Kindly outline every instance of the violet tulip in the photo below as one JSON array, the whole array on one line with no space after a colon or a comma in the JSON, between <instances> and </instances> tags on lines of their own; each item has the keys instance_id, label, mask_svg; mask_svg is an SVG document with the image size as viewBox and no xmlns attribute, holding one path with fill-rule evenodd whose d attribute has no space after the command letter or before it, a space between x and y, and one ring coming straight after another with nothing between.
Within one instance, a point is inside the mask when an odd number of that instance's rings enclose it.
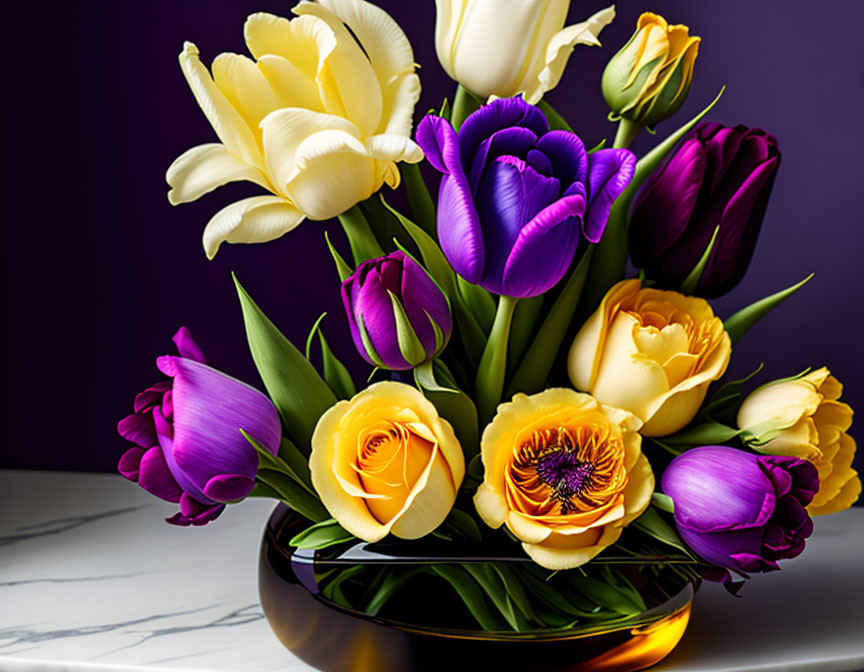
<instances>
[{"instance_id":1,"label":"violet tulip","mask_svg":"<svg viewBox=\"0 0 864 672\"><path fill-rule=\"evenodd\" d=\"M280 444L281 428L278 413L268 398L250 386L206 365L204 355L183 326L173 338L180 356L162 356L157 359L157 367L170 378L154 385L135 397L134 412L119 422L117 431L134 445L121 457L118 468L121 474L155 496L180 505L180 511L166 521L176 525L203 525L219 516L226 504L243 498L253 489L258 462L257 452L240 432L241 428L260 445L275 455Z\"/></svg>"},{"instance_id":2,"label":"violet tulip","mask_svg":"<svg viewBox=\"0 0 864 672\"><path fill-rule=\"evenodd\" d=\"M385 256L364 262L343 282L341 293L354 343L358 351L371 365L390 370L406 370L419 365L440 354L448 342L452 329L452 318L447 298L423 268L408 255L399 250Z\"/></svg>"},{"instance_id":3,"label":"violet tulip","mask_svg":"<svg viewBox=\"0 0 864 672\"><path fill-rule=\"evenodd\" d=\"M750 263L781 157L775 138L762 130L739 126L728 128L715 123L703 123L695 128L683 141L663 167L650 178L637 195L631 210L630 249L633 263L661 287L678 289L695 268L710 245L716 229L717 235L701 276L691 293L708 298L724 295L740 282Z\"/></svg>"},{"instance_id":4,"label":"violet tulip","mask_svg":"<svg viewBox=\"0 0 864 672\"><path fill-rule=\"evenodd\" d=\"M662 478L663 492L673 499L675 520L682 539L699 555L717 568L706 577L723 581L736 589L728 570L743 574L778 570L778 560L795 557L803 551L806 538L812 533L813 524L805 508L819 488L818 472L811 463L795 457L757 455L726 446L703 446L688 451L675 458L666 469Z\"/></svg>"},{"instance_id":5,"label":"violet tulip","mask_svg":"<svg viewBox=\"0 0 864 672\"><path fill-rule=\"evenodd\" d=\"M632 179L636 157L626 149L599 150L589 155L579 137L571 132L550 129L544 114L519 98L499 99L471 114L457 133L445 119L430 114L418 126L417 140L433 167L443 174L438 195L437 225L439 242L450 264L466 280L496 294L519 298L540 295L554 286L568 270L581 239L597 242L604 231L611 205Z\"/></svg>"}]
</instances>

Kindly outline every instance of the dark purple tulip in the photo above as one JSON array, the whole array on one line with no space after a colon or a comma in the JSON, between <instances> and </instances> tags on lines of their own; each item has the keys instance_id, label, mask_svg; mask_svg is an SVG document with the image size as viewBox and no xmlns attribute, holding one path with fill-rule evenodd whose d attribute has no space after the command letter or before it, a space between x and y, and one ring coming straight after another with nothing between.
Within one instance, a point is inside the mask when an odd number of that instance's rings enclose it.
<instances>
[{"instance_id":1,"label":"dark purple tulip","mask_svg":"<svg viewBox=\"0 0 864 672\"><path fill-rule=\"evenodd\" d=\"M674 515L681 537L698 555L722 570L707 577L732 581L727 569L742 574L778 570L778 560L795 557L803 551L806 538L812 533L813 524L805 508L819 488L818 472L812 463L794 457L759 455L724 446L704 446L690 450L675 458L666 469L662 478L662 490L674 501Z\"/></svg>"},{"instance_id":2,"label":"dark purple tulip","mask_svg":"<svg viewBox=\"0 0 864 672\"><path fill-rule=\"evenodd\" d=\"M635 156L626 149L599 150L589 155L577 134L559 130L551 131L541 111L518 98L499 99L468 116L457 135L447 120L428 114L418 126L416 139L432 166L443 174L439 190L437 224L440 244L451 265L464 279L502 296L527 297L539 295L553 287L569 268L582 236L593 243L599 240L607 222L611 205L629 183L635 168Z\"/></svg>"},{"instance_id":3,"label":"dark purple tulip","mask_svg":"<svg viewBox=\"0 0 864 672\"><path fill-rule=\"evenodd\" d=\"M173 338L180 356L162 356L157 359L157 367L170 378L154 385L135 397L133 413L119 422L118 432L135 445L121 457L118 468L121 474L155 496L170 502L179 502L180 511L166 521L178 525L203 525L219 516L227 503L247 496L253 487L258 461L256 451L241 434L242 429L275 456L282 436L280 422L276 409L267 397L253 388L206 365L204 355L184 326Z\"/></svg>"},{"instance_id":4,"label":"dark purple tulip","mask_svg":"<svg viewBox=\"0 0 864 672\"><path fill-rule=\"evenodd\" d=\"M740 282L750 263L781 157L775 138L762 130L739 126L728 128L715 123L703 123L688 134L664 166L652 175L636 196L631 212L630 251L634 265L645 270L646 276L665 287L678 288L694 268L708 247L715 229L720 228L712 252L693 293L710 299L725 294Z\"/></svg>"},{"instance_id":5,"label":"dark purple tulip","mask_svg":"<svg viewBox=\"0 0 864 672\"><path fill-rule=\"evenodd\" d=\"M438 355L445 347L452 331L452 318L447 298L423 268L407 255L399 250L385 256L364 262L343 282L341 293L354 343L358 351L372 365L391 370L406 370L419 365Z\"/></svg>"}]
</instances>

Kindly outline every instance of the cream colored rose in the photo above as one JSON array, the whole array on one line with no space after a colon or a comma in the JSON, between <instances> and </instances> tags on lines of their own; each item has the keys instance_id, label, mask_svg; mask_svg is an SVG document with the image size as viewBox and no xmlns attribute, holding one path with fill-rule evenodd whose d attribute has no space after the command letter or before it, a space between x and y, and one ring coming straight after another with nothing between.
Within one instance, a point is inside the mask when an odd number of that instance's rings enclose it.
<instances>
[{"instance_id":1,"label":"cream colored rose","mask_svg":"<svg viewBox=\"0 0 864 672\"><path fill-rule=\"evenodd\" d=\"M748 444L756 451L766 454L795 456L813 462L819 473L820 488L807 508L810 515L823 515L848 509L858 498L862 488L858 474L851 466L856 450L856 442L847 432L852 422L853 411L848 405L839 401L843 387L824 367L798 379L772 383L757 389L746 398L740 408L737 421L739 428L749 431Z\"/></svg>"},{"instance_id":2,"label":"cream colored rose","mask_svg":"<svg viewBox=\"0 0 864 672\"><path fill-rule=\"evenodd\" d=\"M489 96L510 97L522 93L527 103L536 104L546 92L558 84L574 46L580 44L599 46L598 35L615 17L614 5L599 11L584 22L564 27L571 0L436 0L437 13L435 33L436 50L440 62L447 74L471 92L484 98Z\"/></svg>"},{"instance_id":3,"label":"cream colored rose","mask_svg":"<svg viewBox=\"0 0 864 672\"><path fill-rule=\"evenodd\" d=\"M180 156L167 171L171 204L190 202L226 183L244 180L254 182L273 194L240 200L217 213L206 226L203 243L208 257L212 259L222 242L247 243L274 240L298 225L305 218L322 221L338 215L375 193L385 183L394 188L400 183L396 161L419 162L424 157L419 147L410 139L413 109L421 91L411 46L401 29L385 11L363 0L301 1L292 11L299 16L290 20L265 13L251 14L244 27L246 43L253 58L226 52L214 58L211 75L199 58L198 48L188 41L179 57L181 68L199 104L221 142L194 147Z\"/></svg>"},{"instance_id":4,"label":"cream colored rose","mask_svg":"<svg viewBox=\"0 0 864 672\"><path fill-rule=\"evenodd\" d=\"M591 393L600 401L632 412L644 422L641 433L646 436L664 436L680 430L692 420L702 403L710 383L723 375L731 357L731 342L721 320L715 316L706 300L670 291L642 288L639 279L621 281L609 290L598 309L585 323L574 340L568 358L568 371L575 388Z\"/></svg>"},{"instance_id":5,"label":"cream colored rose","mask_svg":"<svg viewBox=\"0 0 864 672\"><path fill-rule=\"evenodd\" d=\"M580 566L617 541L624 527L644 512L650 502L655 482L650 464L641 450L640 421L631 413L599 403L589 395L562 388L553 388L531 396L516 394L511 402L501 404L495 417L483 434L481 445L484 479L474 499L478 513L489 526L497 528L504 524L520 540L526 553L541 566L551 569L566 569Z\"/></svg>"},{"instance_id":6,"label":"cream colored rose","mask_svg":"<svg viewBox=\"0 0 864 672\"><path fill-rule=\"evenodd\" d=\"M436 409L416 388L397 382L380 382L369 387L348 401L340 401L321 417L313 434L310 467L313 484L327 510L348 532L369 542L379 541L389 533L404 539L415 539L430 533L442 523L452 508L465 471L463 451L449 423L438 416Z\"/></svg>"}]
</instances>

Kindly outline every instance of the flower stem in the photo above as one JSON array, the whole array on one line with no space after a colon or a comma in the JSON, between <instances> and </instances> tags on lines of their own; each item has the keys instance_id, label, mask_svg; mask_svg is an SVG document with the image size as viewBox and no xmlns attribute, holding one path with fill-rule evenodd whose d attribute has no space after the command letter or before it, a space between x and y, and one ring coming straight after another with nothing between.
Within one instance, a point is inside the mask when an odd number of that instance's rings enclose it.
<instances>
[{"instance_id":1,"label":"flower stem","mask_svg":"<svg viewBox=\"0 0 864 672\"><path fill-rule=\"evenodd\" d=\"M628 148L638 133L641 128L639 124L631 121L625 118L621 118L618 127L613 145L614 148Z\"/></svg>"},{"instance_id":2,"label":"flower stem","mask_svg":"<svg viewBox=\"0 0 864 672\"><path fill-rule=\"evenodd\" d=\"M450 121L454 129L458 132L462 124L467 117L482 106L483 101L459 84L453 102Z\"/></svg>"},{"instance_id":3,"label":"flower stem","mask_svg":"<svg viewBox=\"0 0 864 672\"><path fill-rule=\"evenodd\" d=\"M339 220L348 239L354 260L355 266L367 260L383 256L384 252L375 237L369 224L358 205L356 205L338 216Z\"/></svg>"},{"instance_id":4,"label":"flower stem","mask_svg":"<svg viewBox=\"0 0 864 672\"><path fill-rule=\"evenodd\" d=\"M436 239L436 213L435 204L421 173L419 164L402 163L401 171L408 199L415 222L428 234Z\"/></svg>"},{"instance_id":5,"label":"flower stem","mask_svg":"<svg viewBox=\"0 0 864 672\"><path fill-rule=\"evenodd\" d=\"M477 374L475 390L478 404L478 411L481 424L485 424L492 418L501 399L505 377L509 335L514 312L518 299L501 295L499 300L492 329L481 359Z\"/></svg>"}]
</instances>

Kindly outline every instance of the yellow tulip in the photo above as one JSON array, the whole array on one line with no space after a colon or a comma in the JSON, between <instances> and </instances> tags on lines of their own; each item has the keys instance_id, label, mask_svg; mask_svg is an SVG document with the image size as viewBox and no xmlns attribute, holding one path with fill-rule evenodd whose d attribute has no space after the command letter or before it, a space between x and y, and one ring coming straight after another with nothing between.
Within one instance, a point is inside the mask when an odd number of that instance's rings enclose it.
<instances>
[{"instance_id":1,"label":"yellow tulip","mask_svg":"<svg viewBox=\"0 0 864 672\"><path fill-rule=\"evenodd\" d=\"M664 436L680 430L692 420L702 403L710 383L723 375L731 357L731 341L721 322L704 299L686 296L676 292L641 287L640 280L633 279L620 282L609 290L598 309L585 323L574 340L568 358L568 371L575 388L592 393L599 401L631 411L644 422L641 433L646 436Z\"/></svg>"},{"instance_id":2,"label":"yellow tulip","mask_svg":"<svg viewBox=\"0 0 864 672\"><path fill-rule=\"evenodd\" d=\"M484 98L489 96L510 97L522 93L527 103L536 104L546 92L557 86L572 51L576 44L599 46L598 35L615 17L614 5L599 11L583 22L564 27L570 0L436 0L437 13L435 35L436 50L440 63L449 76L461 84L469 91Z\"/></svg>"},{"instance_id":3,"label":"yellow tulip","mask_svg":"<svg viewBox=\"0 0 864 672\"><path fill-rule=\"evenodd\" d=\"M860 478L851 466L856 450L855 441L847 432L852 422L853 411L848 405L839 401L843 387L824 367L797 379L775 382L759 388L749 395L740 407L737 420L739 428L747 430L749 437L748 444L755 450L765 454L794 456L813 462L819 474L820 488L808 508L810 515L823 515L848 509L858 498L862 489Z\"/></svg>"},{"instance_id":4,"label":"yellow tulip","mask_svg":"<svg viewBox=\"0 0 864 672\"><path fill-rule=\"evenodd\" d=\"M587 562L619 538L623 527L642 514L649 504L654 487L654 478L650 464L641 451L640 421L631 413L599 403L589 395L562 388L553 388L531 396L517 394L511 402L501 404L495 417L483 432L481 453L485 476L473 500L479 515L490 527L497 528L504 524L520 540L526 553L541 566L556 570L577 567Z\"/></svg>"},{"instance_id":5,"label":"yellow tulip","mask_svg":"<svg viewBox=\"0 0 864 672\"><path fill-rule=\"evenodd\" d=\"M299 3L292 11L299 16L290 20L261 12L248 17L244 28L246 44L253 57L223 52L212 62L212 76L200 60L198 48L188 41L179 57L181 68L194 95L221 142L196 146L181 155L167 171L171 204L190 202L226 183L243 180L254 182L273 194L243 199L221 210L208 222L203 239L206 255L212 259L222 242L247 243L274 240L298 225L305 218L322 221L338 215L375 193L385 183L394 188L400 183L396 161L419 162L424 157L419 147L410 139L413 109L421 91L410 44L401 29L385 11L363 0L322 0Z\"/></svg>"},{"instance_id":6,"label":"yellow tulip","mask_svg":"<svg viewBox=\"0 0 864 672\"><path fill-rule=\"evenodd\" d=\"M452 508L465 471L463 451L449 423L439 417L435 408L416 388L397 382L380 382L369 387L348 401L340 401L321 417L313 434L310 467L313 485L326 509L347 531L368 542L378 541L390 533L403 539L416 539L430 533L442 523Z\"/></svg>"},{"instance_id":7,"label":"yellow tulip","mask_svg":"<svg viewBox=\"0 0 864 672\"><path fill-rule=\"evenodd\" d=\"M636 31L628 42L610 61L604 71L601 84L604 96L614 115L645 125L650 126L670 117L681 107L689 92L700 38L689 34L689 28L684 25L669 25L663 17L647 11L639 17Z\"/></svg>"}]
</instances>

